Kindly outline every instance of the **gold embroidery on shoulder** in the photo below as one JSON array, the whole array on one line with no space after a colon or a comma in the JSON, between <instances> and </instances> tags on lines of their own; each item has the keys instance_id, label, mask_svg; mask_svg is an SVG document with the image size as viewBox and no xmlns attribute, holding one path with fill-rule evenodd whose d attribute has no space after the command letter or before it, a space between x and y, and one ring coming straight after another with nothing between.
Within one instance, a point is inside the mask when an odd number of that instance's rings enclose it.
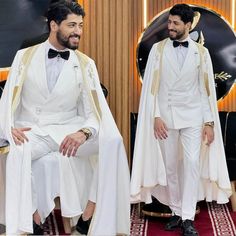
<instances>
[{"instance_id":1,"label":"gold embroidery on shoulder","mask_svg":"<svg viewBox=\"0 0 236 236\"><path fill-rule=\"evenodd\" d=\"M204 56L205 52L204 48L201 44L197 43L196 44L199 50L200 56L200 75L204 78L202 78L204 81L205 86L207 93L208 96L210 96L209 84L208 77L208 73L206 72L204 72L203 67L204 65L202 64L206 63L206 58Z\"/></svg>"},{"instance_id":2,"label":"gold embroidery on shoulder","mask_svg":"<svg viewBox=\"0 0 236 236\"><path fill-rule=\"evenodd\" d=\"M13 92L12 107L12 113L14 113L19 103L19 99L21 92L23 84L26 78L26 73L29 63L30 62L32 58L34 53L38 47L39 45L40 44L33 46L29 48L25 51L21 60L21 63L19 72L19 76L21 76L22 77L20 81L19 86L15 87Z\"/></svg>"},{"instance_id":3,"label":"gold embroidery on shoulder","mask_svg":"<svg viewBox=\"0 0 236 236\"><path fill-rule=\"evenodd\" d=\"M151 88L151 94L154 96L156 96L158 92L159 88L160 77L162 66L162 60L163 52L165 44L167 41L167 39L165 39L158 43L158 45L156 47L155 62L154 62L155 64L159 63L158 69L155 69L153 73L152 83Z\"/></svg>"},{"instance_id":4,"label":"gold embroidery on shoulder","mask_svg":"<svg viewBox=\"0 0 236 236\"><path fill-rule=\"evenodd\" d=\"M91 81L86 80L86 75L85 68L89 62L89 58L84 54L79 52L80 51L76 51L76 54L81 65L82 77L86 88L89 93L90 100L93 105L94 111L97 116L97 118L100 120L102 118L102 114L99 102L94 80L94 76L95 76L91 65L89 65L88 74L89 79L91 80ZM94 89L91 89L92 85L94 86ZM92 83L93 82L91 86L91 82L92 81Z\"/></svg>"},{"instance_id":5,"label":"gold embroidery on shoulder","mask_svg":"<svg viewBox=\"0 0 236 236\"><path fill-rule=\"evenodd\" d=\"M94 90L96 88L95 81L95 75L92 67L90 63L88 70L90 81L89 80L90 85L90 87L91 85Z\"/></svg>"},{"instance_id":6,"label":"gold embroidery on shoulder","mask_svg":"<svg viewBox=\"0 0 236 236\"><path fill-rule=\"evenodd\" d=\"M101 118L102 116L102 114L99 102L98 97L97 91L95 90L91 90L91 92L95 105L98 112L100 116Z\"/></svg>"}]
</instances>

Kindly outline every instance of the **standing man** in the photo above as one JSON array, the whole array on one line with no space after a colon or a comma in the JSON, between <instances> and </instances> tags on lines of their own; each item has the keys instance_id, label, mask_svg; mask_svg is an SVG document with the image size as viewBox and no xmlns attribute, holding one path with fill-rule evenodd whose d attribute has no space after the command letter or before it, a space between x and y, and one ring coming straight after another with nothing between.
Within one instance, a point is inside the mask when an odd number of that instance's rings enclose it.
<instances>
[{"instance_id":1,"label":"standing man","mask_svg":"<svg viewBox=\"0 0 236 236\"><path fill-rule=\"evenodd\" d=\"M194 17L194 13L190 6L183 4L177 4L170 10L168 21L169 38L153 45L146 66L140 103L135 145L131 185L131 194L133 202L143 201L150 204L152 195L171 208L173 215L164 229L171 231L182 225L183 235L198 235L193 223L197 201L205 199L209 201L215 200L219 203L227 203L231 190L227 169L217 109L214 81L211 59L207 49L190 39L189 34Z\"/></svg>"},{"instance_id":2,"label":"standing man","mask_svg":"<svg viewBox=\"0 0 236 236\"><path fill-rule=\"evenodd\" d=\"M10 151L6 158L6 210L5 214L6 234L20 234L24 233L43 234L41 224L54 208L54 198L59 196L62 216L73 218L80 215L76 228L81 234L98 235L106 235L129 234L129 172L126 155L121 135L117 128L103 94L94 62L89 58L77 50L83 26L84 11L80 5L74 2L64 1L50 5L47 16L50 33L48 40L41 44L18 51L11 68L10 74L0 102L0 136L10 142ZM112 155L110 151L112 147Z\"/></svg>"}]
</instances>

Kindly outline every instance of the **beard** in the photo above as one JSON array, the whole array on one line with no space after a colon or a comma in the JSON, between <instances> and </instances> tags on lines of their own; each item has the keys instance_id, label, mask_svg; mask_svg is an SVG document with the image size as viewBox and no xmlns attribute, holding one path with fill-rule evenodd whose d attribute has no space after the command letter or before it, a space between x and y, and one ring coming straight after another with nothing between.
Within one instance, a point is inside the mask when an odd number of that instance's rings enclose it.
<instances>
[{"instance_id":1,"label":"beard","mask_svg":"<svg viewBox=\"0 0 236 236\"><path fill-rule=\"evenodd\" d=\"M78 37L76 38L80 39L80 36L76 34L71 35L68 37L64 35L63 35L61 31L58 31L56 35L58 41L62 46L67 48L69 49L76 50L78 48L79 44L79 43L72 44L70 41L70 38L73 37Z\"/></svg>"},{"instance_id":2,"label":"beard","mask_svg":"<svg viewBox=\"0 0 236 236\"><path fill-rule=\"evenodd\" d=\"M184 30L180 32L172 30L169 30L169 38L172 40L178 40L182 38L185 34L186 32ZM175 36L171 35L171 32L175 32L177 34Z\"/></svg>"}]
</instances>

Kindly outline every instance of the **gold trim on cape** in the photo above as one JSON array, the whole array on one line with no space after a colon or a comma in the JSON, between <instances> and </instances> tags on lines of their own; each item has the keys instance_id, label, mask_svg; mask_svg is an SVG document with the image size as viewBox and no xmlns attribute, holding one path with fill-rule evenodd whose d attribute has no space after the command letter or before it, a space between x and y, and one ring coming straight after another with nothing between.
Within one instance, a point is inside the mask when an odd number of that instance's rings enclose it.
<instances>
[{"instance_id":1,"label":"gold trim on cape","mask_svg":"<svg viewBox=\"0 0 236 236\"><path fill-rule=\"evenodd\" d=\"M89 92L89 96L94 109L95 113L97 116L99 120L101 120L102 114L98 98L98 95L96 90L91 90L88 84L88 83L85 78L85 68L89 62L88 57L84 54L77 50L75 51L81 66L82 76L84 82L88 92Z\"/></svg>"},{"instance_id":2,"label":"gold trim on cape","mask_svg":"<svg viewBox=\"0 0 236 236\"><path fill-rule=\"evenodd\" d=\"M20 68L20 71L18 75L22 77L20 81L19 85L14 87L13 93L12 106L12 114L14 113L17 107L19 100L19 99L22 89L23 84L27 76L26 77L26 73L29 63L29 62L32 58L34 53L38 47L40 45L36 45L27 49L24 53L22 58L21 63L22 70ZM23 72L21 71L23 70ZM21 75L22 73L22 76Z\"/></svg>"},{"instance_id":3,"label":"gold trim on cape","mask_svg":"<svg viewBox=\"0 0 236 236\"><path fill-rule=\"evenodd\" d=\"M10 148L10 146L6 146L4 147L0 147L0 155L5 154L7 154L9 152Z\"/></svg>"},{"instance_id":4,"label":"gold trim on cape","mask_svg":"<svg viewBox=\"0 0 236 236\"><path fill-rule=\"evenodd\" d=\"M209 82L208 79L208 73L206 72L204 72L204 78L205 86L207 93L208 96L210 96Z\"/></svg>"},{"instance_id":5,"label":"gold trim on cape","mask_svg":"<svg viewBox=\"0 0 236 236\"><path fill-rule=\"evenodd\" d=\"M196 44L199 50L200 56L200 73L204 80L205 87L207 92L208 98L210 95L210 91L209 87L208 74L207 72L203 72L203 60L204 48L201 44L197 43Z\"/></svg>"},{"instance_id":6,"label":"gold trim on cape","mask_svg":"<svg viewBox=\"0 0 236 236\"><path fill-rule=\"evenodd\" d=\"M153 75L151 90L152 95L155 96L157 95L159 88L159 84L161 71L162 65L162 60L163 52L165 44L166 43L168 39L165 39L160 42L159 43L157 46L157 50L156 54L159 53L160 55L159 70L154 70Z\"/></svg>"},{"instance_id":7,"label":"gold trim on cape","mask_svg":"<svg viewBox=\"0 0 236 236\"><path fill-rule=\"evenodd\" d=\"M153 95L157 94L157 93L159 86L159 70L154 70L153 75L152 85L151 88L151 92Z\"/></svg>"}]
</instances>

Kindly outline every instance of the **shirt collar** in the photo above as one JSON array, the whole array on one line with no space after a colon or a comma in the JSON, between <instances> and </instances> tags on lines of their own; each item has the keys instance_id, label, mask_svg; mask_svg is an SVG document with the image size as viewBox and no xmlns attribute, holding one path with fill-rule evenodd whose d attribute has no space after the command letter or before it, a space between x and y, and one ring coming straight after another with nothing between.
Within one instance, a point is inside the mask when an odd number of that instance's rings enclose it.
<instances>
[{"instance_id":1,"label":"shirt collar","mask_svg":"<svg viewBox=\"0 0 236 236\"><path fill-rule=\"evenodd\" d=\"M50 48L55 50L58 51L63 51L61 52L66 51L70 51L68 50L70 49L66 48L62 50L59 50L54 47L49 41L50 40L46 40L45 44L46 42L46 46L45 49L47 54Z\"/></svg>"},{"instance_id":2,"label":"shirt collar","mask_svg":"<svg viewBox=\"0 0 236 236\"><path fill-rule=\"evenodd\" d=\"M184 39L182 40L177 40L175 41L183 42L187 41L190 42L190 38L191 39L189 35Z\"/></svg>"}]
</instances>

